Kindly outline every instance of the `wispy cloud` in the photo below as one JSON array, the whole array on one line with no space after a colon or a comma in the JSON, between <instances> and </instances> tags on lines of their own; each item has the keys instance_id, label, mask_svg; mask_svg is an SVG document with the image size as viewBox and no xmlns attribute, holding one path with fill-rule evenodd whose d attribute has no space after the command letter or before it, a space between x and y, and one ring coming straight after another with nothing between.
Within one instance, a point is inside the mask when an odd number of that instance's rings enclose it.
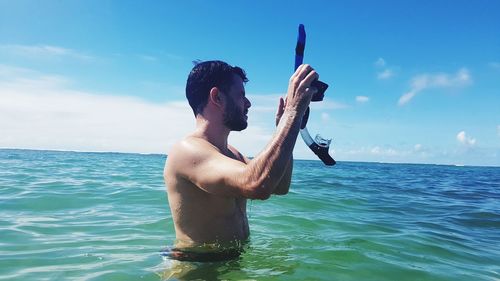
<instances>
[{"instance_id":1,"label":"wispy cloud","mask_svg":"<svg viewBox=\"0 0 500 281\"><path fill-rule=\"evenodd\" d=\"M361 103L365 103L369 101L370 99L369 97L365 96L356 96L355 100L357 101L355 102Z\"/></svg>"},{"instance_id":2,"label":"wispy cloud","mask_svg":"<svg viewBox=\"0 0 500 281\"><path fill-rule=\"evenodd\" d=\"M183 57L180 56L175 54L164 51L160 51L158 52L153 52L156 54L145 54L147 53L138 54L137 57L142 60L146 62L150 62L169 61L176 61L183 60Z\"/></svg>"},{"instance_id":3,"label":"wispy cloud","mask_svg":"<svg viewBox=\"0 0 500 281\"><path fill-rule=\"evenodd\" d=\"M388 79L394 76L394 72L393 71L389 69L386 69L382 71L377 74L377 79L382 80Z\"/></svg>"},{"instance_id":4,"label":"wispy cloud","mask_svg":"<svg viewBox=\"0 0 500 281\"><path fill-rule=\"evenodd\" d=\"M369 151L373 154L376 155L380 155L382 154L392 156L397 155L398 153L395 149L391 148L384 149L380 148L382 147L376 146Z\"/></svg>"},{"instance_id":5,"label":"wispy cloud","mask_svg":"<svg viewBox=\"0 0 500 281\"><path fill-rule=\"evenodd\" d=\"M46 79L42 77L33 79L25 78L10 82L0 82L0 125L2 132L0 139L0 147L38 148L51 149L94 151L111 151L157 153L165 153L167 148L177 139L186 134L194 125L194 119L186 103L173 102L161 104L154 104L137 98L95 94L71 89L56 79ZM175 123L167 121L175 119Z\"/></svg>"},{"instance_id":6,"label":"wispy cloud","mask_svg":"<svg viewBox=\"0 0 500 281\"><path fill-rule=\"evenodd\" d=\"M341 147L336 149L336 156L340 159L348 159L351 161L368 161L394 163L431 163L450 164L463 163L465 153L469 156L471 152L474 156L478 151L477 149L472 150L464 146L465 149L461 150L450 150L445 148L435 147L430 147L420 143L417 143L413 145L404 145L400 144L396 145L386 144L382 145L376 144L347 149ZM492 159L490 155L488 159Z\"/></svg>"},{"instance_id":7,"label":"wispy cloud","mask_svg":"<svg viewBox=\"0 0 500 281\"><path fill-rule=\"evenodd\" d=\"M430 147L418 143L414 145L412 150L408 152L410 153L408 154L412 154L419 157L430 157L436 154L436 152L432 152L430 148Z\"/></svg>"},{"instance_id":8,"label":"wispy cloud","mask_svg":"<svg viewBox=\"0 0 500 281\"><path fill-rule=\"evenodd\" d=\"M155 153L167 153L173 143L192 131L195 125L193 113L184 99L165 103L155 103L128 96L106 95L74 89L71 81L61 76L49 75L31 70L0 65L0 127L2 132L0 136L0 147L92 151L109 151ZM256 155L270 139L274 128L273 123L269 128L252 125L243 132L231 135L232 142L246 155ZM258 115L250 118L259 119ZM273 121L273 115L268 119Z\"/></svg>"},{"instance_id":9,"label":"wispy cloud","mask_svg":"<svg viewBox=\"0 0 500 281\"><path fill-rule=\"evenodd\" d=\"M377 79L381 80L385 80L389 79L395 75L395 74L394 70L390 67L388 67L386 62L383 58L379 58L375 61L374 65L380 70L377 73Z\"/></svg>"},{"instance_id":10,"label":"wispy cloud","mask_svg":"<svg viewBox=\"0 0 500 281\"><path fill-rule=\"evenodd\" d=\"M167 59L170 60L181 60L185 59L183 57L176 54L165 52L163 52L162 55L163 56Z\"/></svg>"},{"instance_id":11,"label":"wispy cloud","mask_svg":"<svg viewBox=\"0 0 500 281\"><path fill-rule=\"evenodd\" d=\"M280 97L285 97L285 94L272 94L260 95L262 94L254 95L249 94L248 97L252 105L249 111L256 112L276 112L278 106L278 102ZM349 106L345 104L338 102L328 98L326 98L320 102L311 102L310 107L314 110L335 110L348 108Z\"/></svg>"},{"instance_id":12,"label":"wispy cloud","mask_svg":"<svg viewBox=\"0 0 500 281\"><path fill-rule=\"evenodd\" d=\"M414 77L411 81L410 90L406 93L401 96L397 104L401 106L406 104L419 93L427 89L436 88L464 87L472 83L472 79L469 72L466 68L461 68L463 69L458 70L456 74L452 75L444 73L432 74L421 74Z\"/></svg>"},{"instance_id":13,"label":"wispy cloud","mask_svg":"<svg viewBox=\"0 0 500 281\"><path fill-rule=\"evenodd\" d=\"M142 55L138 55L139 58L144 61L149 62L157 62L158 60L158 58L154 56L141 54Z\"/></svg>"},{"instance_id":14,"label":"wispy cloud","mask_svg":"<svg viewBox=\"0 0 500 281\"><path fill-rule=\"evenodd\" d=\"M416 151L417 152L422 150L423 146L420 144L416 144L414 147L414 151Z\"/></svg>"},{"instance_id":15,"label":"wispy cloud","mask_svg":"<svg viewBox=\"0 0 500 281\"><path fill-rule=\"evenodd\" d=\"M344 109L349 108L349 106L345 104L338 102L331 100L333 99L325 98L323 101L319 102L311 102L310 107L315 110L331 110Z\"/></svg>"},{"instance_id":16,"label":"wispy cloud","mask_svg":"<svg viewBox=\"0 0 500 281\"><path fill-rule=\"evenodd\" d=\"M383 156L384 157L400 157L410 155L411 151L399 149L396 149L392 147L388 147L376 145L372 146L359 148L343 151L338 151L343 154L353 156L359 155L362 156L369 156L380 157L381 160ZM386 159L388 158L383 158Z\"/></svg>"},{"instance_id":17,"label":"wispy cloud","mask_svg":"<svg viewBox=\"0 0 500 281\"><path fill-rule=\"evenodd\" d=\"M385 67L386 65L386 63L384 59L380 57L380 58L377 59L374 64L376 65L374 66L381 67Z\"/></svg>"},{"instance_id":18,"label":"wispy cloud","mask_svg":"<svg viewBox=\"0 0 500 281\"><path fill-rule=\"evenodd\" d=\"M54 85L59 85L60 87L69 85L70 81L64 77L59 75L47 74L40 73L36 71L30 69L19 67L0 64L0 82L2 86L0 89L2 92L7 90L13 88L21 90L30 89L39 89L40 92L44 92L45 89L53 86Z\"/></svg>"},{"instance_id":19,"label":"wispy cloud","mask_svg":"<svg viewBox=\"0 0 500 281\"><path fill-rule=\"evenodd\" d=\"M328 113L324 112L322 113L321 114L321 118L324 123L325 121L325 123L330 121L331 119L330 115Z\"/></svg>"},{"instance_id":20,"label":"wispy cloud","mask_svg":"<svg viewBox=\"0 0 500 281\"><path fill-rule=\"evenodd\" d=\"M500 62L490 62L489 61L488 66L494 69L500 69Z\"/></svg>"},{"instance_id":21,"label":"wispy cloud","mask_svg":"<svg viewBox=\"0 0 500 281\"><path fill-rule=\"evenodd\" d=\"M253 112L265 113L265 112L269 113L273 113L277 111L278 106L279 98L285 96L285 94L250 94L246 96L250 101L252 105L251 106L250 111Z\"/></svg>"},{"instance_id":22,"label":"wispy cloud","mask_svg":"<svg viewBox=\"0 0 500 281\"><path fill-rule=\"evenodd\" d=\"M456 137L457 141L461 144L470 147L474 146L476 143L476 139L468 136L467 135L465 131L462 131L458 133Z\"/></svg>"},{"instance_id":23,"label":"wispy cloud","mask_svg":"<svg viewBox=\"0 0 500 281\"><path fill-rule=\"evenodd\" d=\"M0 45L0 51L11 54L11 55L42 59L64 57L76 59L78 60L89 61L94 59L94 57L75 50L61 47L57 46L47 45Z\"/></svg>"}]
</instances>

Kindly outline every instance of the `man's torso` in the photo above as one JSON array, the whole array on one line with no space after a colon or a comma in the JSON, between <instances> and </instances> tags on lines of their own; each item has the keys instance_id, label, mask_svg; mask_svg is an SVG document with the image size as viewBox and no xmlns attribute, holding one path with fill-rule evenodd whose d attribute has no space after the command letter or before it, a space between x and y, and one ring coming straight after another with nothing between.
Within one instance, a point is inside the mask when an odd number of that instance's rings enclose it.
<instances>
[{"instance_id":1,"label":"man's torso","mask_svg":"<svg viewBox=\"0 0 500 281\"><path fill-rule=\"evenodd\" d=\"M249 229L246 211L246 199L226 196L215 195L204 191L184 177L180 176L180 169L189 169L189 167L179 167L174 163L168 163L168 159L165 171L169 203L176 231L176 247L187 248L204 245L226 245L231 246L247 239L249 235ZM245 158L232 147L222 154L245 163ZM213 153L221 153L208 143L198 142L197 145L202 145L201 149L209 149L214 150ZM180 153L183 151L177 151L175 153ZM190 141L188 137L185 141Z\"/></svg>"}]
</instances>

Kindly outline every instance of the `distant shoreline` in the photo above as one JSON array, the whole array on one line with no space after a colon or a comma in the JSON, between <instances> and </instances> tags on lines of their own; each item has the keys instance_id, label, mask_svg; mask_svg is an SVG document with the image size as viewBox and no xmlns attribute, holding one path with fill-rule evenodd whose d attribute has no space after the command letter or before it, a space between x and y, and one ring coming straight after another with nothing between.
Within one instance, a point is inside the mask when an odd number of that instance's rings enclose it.
<instances>
[{"instance_id":1,"label":"distant shoreline","mask_svg":"<svg viewBox=\"0 0 500 281\"><path fill-rule=\"evenodd\" d=\"M53 152L58 152L65 153L63 152L78 153L84 153L107 154L124 154L154 156L168 157L168 154L156 153L127 152L111 151L84 151L74 150L52 149L46 149L24 148L6 148L0 147L0 151L4 150L23 151ZM424 165L439 166L462 167L470 167L493 168L500 168L500 166L482 165L473 165L451 164L423 163L416 163L394 162L387 162L365 161L358 161L343 160L339 161L336 161L340 164L359 163L374 164L393 165ZM312 159L293 159L296 161L308 161L321 162L320 160Z\"/></svg>"}]
</instances>

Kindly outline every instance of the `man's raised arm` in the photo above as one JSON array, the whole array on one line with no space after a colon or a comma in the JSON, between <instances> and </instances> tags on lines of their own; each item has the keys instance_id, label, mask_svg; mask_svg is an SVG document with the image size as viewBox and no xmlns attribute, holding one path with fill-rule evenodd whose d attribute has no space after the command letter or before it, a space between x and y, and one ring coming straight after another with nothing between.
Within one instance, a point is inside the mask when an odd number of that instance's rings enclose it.
<instances>
[{"instance_id":1,"label":"man's raised arm","mask_svg":"<svg viewBox=\"0 0 500 281\"><path fill-rule=\"evenodd\" d=\"M210 151L198 149L194 146L187 144L177 152L184 151L184 157L173 157L183 162L175 165L183 165L185 169L178 169L184 171L179 175L195 184L200 188L210 193L231 196L244 197L254 199L267 199L274 192L287 170L292 153L300 128L302 117L310 102L312 96L316 90L310 87L311 83L318 78L318 74L308 65L301 65L290 79L285 108L275 134L264 150L247 164L227 157L220 153L210 153Z\"/></svg>"}]
</instances>

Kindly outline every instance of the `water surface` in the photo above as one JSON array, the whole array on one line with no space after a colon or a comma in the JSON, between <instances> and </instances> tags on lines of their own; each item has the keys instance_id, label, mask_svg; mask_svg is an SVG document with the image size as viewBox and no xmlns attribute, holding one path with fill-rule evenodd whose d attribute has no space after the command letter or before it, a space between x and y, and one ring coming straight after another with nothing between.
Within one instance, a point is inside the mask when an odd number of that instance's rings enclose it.
<instances>
[{"instance_id":1,"label":"water surface","mask_svg":"<svg viewBox=\"0 0 500 281\"><path fill-rule=\"evenodd\" d=\"M289 195L273 197L266 201L250 201L248 208L251 233L250 243L239 260L216 263L184 265L192 269L186 279L229 280L500 280L500 168L339 162L335 167L324 167L319 161L296 161ZM170 261L164 261L158 251L171 244L175 237L162 176L165 156L115 153L89 153L13 150L0 150L0 280L160 280L168 278Z\"/></svg>"}]
</instances>

